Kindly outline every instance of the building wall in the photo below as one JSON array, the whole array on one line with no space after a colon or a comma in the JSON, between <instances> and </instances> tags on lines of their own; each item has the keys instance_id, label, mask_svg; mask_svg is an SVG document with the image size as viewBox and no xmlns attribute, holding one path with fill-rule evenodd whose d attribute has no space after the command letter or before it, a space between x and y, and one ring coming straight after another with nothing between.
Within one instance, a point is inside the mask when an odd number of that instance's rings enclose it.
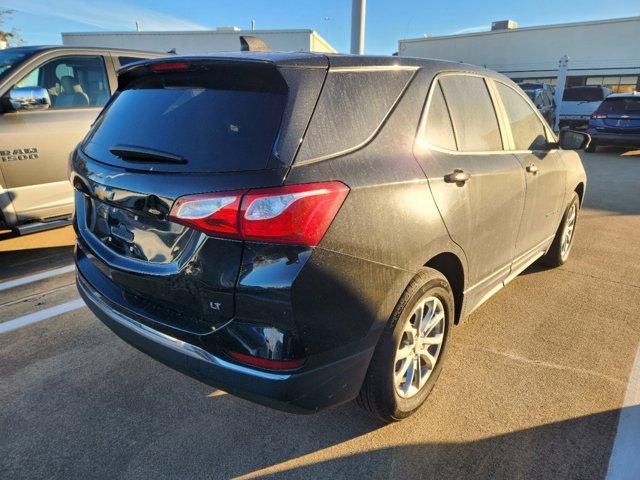
<instances>
[{"instance_id":1,"label":"building wall","mask_svg":"<svg viewBox=\"0 0 640 480\"><path fill-rule=\"evenodd\" d=\"M565 54L569 56L569 85L607 84L620 91L637 88L640 71L640 16L630 18L522 28L507 30L404 40L399 40L399 55L446 59L481 65L501 72L515 79L546 79L552 83L556 76L558 61Z\"/></svg>"},{"instance_id":2,"label":"building wall","mask_svg":"<svg viewBox=\"0 0 640 480\"><path fill-rule=\"evenodd\" d=\"M222 51L238 51L240 47L239 35L253 35L259 37L274 51L305 51L336 52L331 46L315 32L311 30L284 30L280 31L270 30L246 30L229 32L213 31L190 31L174 32L170 31L152 32L98 32L76 33L62 33L63 46L76 46L116 48L125 48L161 52L166 52L175 48L178 54L203 54Z\"/></svg>"}]
</instances>

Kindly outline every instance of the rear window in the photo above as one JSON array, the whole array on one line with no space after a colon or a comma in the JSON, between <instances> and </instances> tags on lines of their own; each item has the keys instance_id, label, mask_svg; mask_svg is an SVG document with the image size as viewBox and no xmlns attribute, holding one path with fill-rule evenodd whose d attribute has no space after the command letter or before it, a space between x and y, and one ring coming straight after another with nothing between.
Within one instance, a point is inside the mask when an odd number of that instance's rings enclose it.
<instances>
[{"instance_id":1,"label":"rear window","mask_svg":"<svg viewBox=\"0 0 640 480\"><path fill-rule=\"evenodd\" d=\"M583 101L587 102L602 101L604 98L604 94L602 89L598 87L594 88L592 87L573 87L564 90L563 97L563 101Z\"/></svg>"},{"instance_id":2,"label":"rear window","mask_svg":"<svg viewBox=\"0 0 640 480\"><path fill-rule=\"evenodd\" d=\"M7 49L5 50L0 50L0 78L2 77L29 56L33 52L25 51L18 51L11 49Z\"/></svg>"},{"instance_id":3,"label":"rear window","mask_svg":"<svg viewBox=\"0 0 640 480\"><path fill-rule=\"evenodd\" d=\"M134 62L145 60L148 58L144 57L137 57L119 56L118 58L120 65L120 66L124 66Z\"/></svg>"},{"instance_id":4,"label":"rear window","mask_svg":"<svg viewBox=\"0 0 640 480\"><path fill-rule=\"evenodd\" d=\"M598 109L598 111L607 114L632 115L640 115L640 96L638 97L607 98Z\"/></svg>"},{"instance_id":5,"label":"rear window","mask_svg":"<svg viewBox=\"0 0 640 480\"><path fill-rule=\"evenodd\" d=\"M100 161L120 166L158 171L212 172L246 171L265 168L270 158L280 126L287 98L285 81L261 72L245 72L248 78L243 78L241 73L224 71L214 73L192 73L152 75L134 81L118 94L102 115L83 147L86 154ZM111 153L110 148L122 146L153 150L183 158L187 163L178 165L160 160L154 162L125 160Z\"/></svg>"}]
</instances>

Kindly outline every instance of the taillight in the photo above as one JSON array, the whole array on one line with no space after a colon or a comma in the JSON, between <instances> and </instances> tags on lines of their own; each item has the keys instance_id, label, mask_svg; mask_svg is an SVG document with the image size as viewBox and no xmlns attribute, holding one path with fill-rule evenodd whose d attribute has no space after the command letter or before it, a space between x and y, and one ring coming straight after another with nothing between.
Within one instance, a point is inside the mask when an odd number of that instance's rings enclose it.
<instances>
[{"instance_id":1,"label":"taillight","mask_svg":"<svg viewBox=\"0 0 640 480\"><path fill-rule=\"evenodd\" d=\"M210 235L235 238L241 238L238 221L238 213L240 209L242 196L246 191L234 191L230 192L187 196L179 198L174 204L169 215L170 220L202 231Z\"/></svg>"},{"instance_id":2,"label":"taillight","mask_svg":"<svg viewBox=\"0 0 640 480\"><path fill-rule=\"evenodd\" d=\"M167 62L155 63L151 64L148 68L153 72L172 72L185 71L189 69L189 64L186 62L172 61L174 62Z\"/></svg>"},{"instance_id":3,"label":"taillight","mask_svg":"<svg viewBox=\"0 0 640 480\"><path fill-rule=\"evenodd\" d=\"M323 237L349 192L349 188L341 182L334 181L282 186L273 188L255 189L242 192L226 192L182 197L176 201L169 215L170 220L198 229L210 235L273 243L313 246L317 245Z\"/></svg>"},{"instance_id":4,"label":"taillight","mask_svg":"<svg viewBox=\"0 0 640 480\"><path fill-rule=\"evenodd\" d=\"M591 116L592 119L605 119L607 118L607 114L600 112L595 111Z\"/></svg>"}]
</instances>

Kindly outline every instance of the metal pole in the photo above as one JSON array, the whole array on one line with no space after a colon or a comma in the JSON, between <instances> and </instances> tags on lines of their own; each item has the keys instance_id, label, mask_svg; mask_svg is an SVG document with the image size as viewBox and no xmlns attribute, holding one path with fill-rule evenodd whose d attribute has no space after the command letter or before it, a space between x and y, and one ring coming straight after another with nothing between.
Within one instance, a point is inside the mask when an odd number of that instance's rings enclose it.
<instances>
[{"instance_id":1,"label":"metal pole","mask_svg":"<svg viewBox=\"0 0 640 480\"><path fill-rule=\"evenodd\" d=\"M366 0L353 0L352 5L352 15L351 38L351 54L364 54L365 28Z\"/></svg>"},{"instance_id":2,"label":"metal pole","mask_svg":"<svg viewBox=\"0 0 640 480\"><path fill-rule=\"evenodd\" d=\"M559 131L559 123L560 109L564 92L566 81L569 59L568 55L564 55L559 61L557 78L555 88L555 93L554 97L555 105L555 116L554 129L556 132Z\"/></svg>"}]
</instances>

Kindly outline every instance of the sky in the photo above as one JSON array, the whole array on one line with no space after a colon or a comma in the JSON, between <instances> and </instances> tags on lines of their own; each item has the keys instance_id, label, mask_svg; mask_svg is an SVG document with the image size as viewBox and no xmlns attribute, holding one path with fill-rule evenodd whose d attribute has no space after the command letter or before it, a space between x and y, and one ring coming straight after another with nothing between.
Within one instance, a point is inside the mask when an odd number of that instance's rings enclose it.
<instances>
[{"instance_id":1,"label":"sky","mask_svg":"<svg viewBox=\"0 0 640 480\"><path fill-rule=\"evenodd\" d=\"M234 26L250 30L251 20L255 20L257 29L309 28L315 30L324 37L340 52L349 52L351 0L167 0L163 1L139 0L0 0L0 10L11 9L15 13L5 22L4 29L17 28L27 44L61 44L60 32L113 31L135 30L135 20L139 21L143 30L176 30L211 29L217 26ZM489 30L492 20L515 19L520 27L640 15L640 0L619 0L612 2L597 0L562 1L554 0L491 0L479 1L449 0L444 1L412 0L367 0L365 54L390 54L396 51L399 39L421 37L425 34L440 35Z\"/></svg>"}]
</instances>

